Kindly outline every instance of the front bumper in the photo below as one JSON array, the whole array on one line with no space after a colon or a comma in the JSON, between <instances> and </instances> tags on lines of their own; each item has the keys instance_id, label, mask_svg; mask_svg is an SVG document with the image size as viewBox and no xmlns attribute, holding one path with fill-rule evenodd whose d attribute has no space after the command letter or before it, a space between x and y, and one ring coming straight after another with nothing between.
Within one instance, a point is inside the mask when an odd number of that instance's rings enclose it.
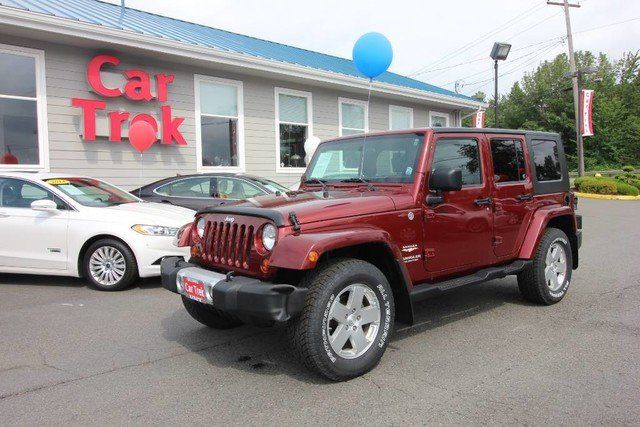
<instances>
[{"instance_id":1,"label":"front bumper","mask_svg":"<svg viewBox=\"0 0 640 427\"><path fill-rule=\"evenodd\" d=\"M205 289L204 300L199 302L215 307L220 310L234 314L243 319L256 319L281 322L286 321L300 313L304 305L307 289L285 284L274 284L243 276L229 276L199 267L194 264L186 262L181 257L169 257L162 260L161 265L161 272L162 286L171 292L186 295L182 284L185 277L203 284Z\"/></svg>"}]
</instances>

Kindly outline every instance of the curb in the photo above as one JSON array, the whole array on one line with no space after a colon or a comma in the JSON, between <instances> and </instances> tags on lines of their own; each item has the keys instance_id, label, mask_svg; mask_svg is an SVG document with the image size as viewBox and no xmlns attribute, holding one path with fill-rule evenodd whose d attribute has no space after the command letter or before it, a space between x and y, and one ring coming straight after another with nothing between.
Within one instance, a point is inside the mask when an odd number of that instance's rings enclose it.
<instances>
[{"instance_id":1,"label":"curb","mask_svg":"<svg viewBox=\"0 0 640 427\"><path fill-rule=\"evenodd\" d=\"M574 192L574 194L580 198L596 199L611 200L623 200L640 201L640 196L622 195L608 195L598 194L586 193Z\"/></svg>"}]
</instances>

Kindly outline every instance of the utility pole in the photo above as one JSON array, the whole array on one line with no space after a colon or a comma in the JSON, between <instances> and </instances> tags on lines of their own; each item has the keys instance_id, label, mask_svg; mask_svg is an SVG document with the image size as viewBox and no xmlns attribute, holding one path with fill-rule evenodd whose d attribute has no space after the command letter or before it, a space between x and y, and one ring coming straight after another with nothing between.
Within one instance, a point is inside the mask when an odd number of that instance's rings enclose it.
<instances>
[{"instance_id":1,"label":"utility pole","mask_svg":"<svg viewBox=\"0 0 640 427\"><path fill-rule=\"evenodd\" d=\"M579 93L579 87L578 76L574 52L571 25L569 8L574 7L579 8L580 4L571 4L566 0L562 2L547 1L547 5L563 6L564 10L567 34L567 38L569 53L570 69L570 73L572 73L572 78L574 105L574 109L576 129L576 135L578 162L578 176L584 176L584 154L583 139L580 130L580 116Z\"/></svg>"}]
</instances>

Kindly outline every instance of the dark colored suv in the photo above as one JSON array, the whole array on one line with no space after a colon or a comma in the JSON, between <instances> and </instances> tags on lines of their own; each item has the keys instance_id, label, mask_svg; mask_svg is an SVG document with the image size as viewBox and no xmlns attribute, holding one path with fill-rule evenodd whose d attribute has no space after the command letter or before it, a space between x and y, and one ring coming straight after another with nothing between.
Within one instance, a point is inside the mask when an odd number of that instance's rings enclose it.
<instances>
[{"instance_id":1,"label":"dark colored suv","mask_svg":"<svg viewBox=\"0 0 640 427\"><path fill-rule=\"evenodd\" d=\"M577 199L569 190L568 172L562 143L558 134L495 129L438 128L352 136L320 143L301 181L301 191L258 197L249 201L201 210L179 236L179 244L191 246L191 262L169 257L162 262L163 287L180 294L186 310L197 320L210 327L225 328L248 322L263 325L285 322L293 351L312 369L333 380L344 380L366 373L380 362L396 320L412 324L414 302L447 290L517 274L519 289L525 299L541 304L557 304L567 292L573 271L578 265L578 252L581 242L581 217L575 214Z\"/></svg>"}]
</instances>

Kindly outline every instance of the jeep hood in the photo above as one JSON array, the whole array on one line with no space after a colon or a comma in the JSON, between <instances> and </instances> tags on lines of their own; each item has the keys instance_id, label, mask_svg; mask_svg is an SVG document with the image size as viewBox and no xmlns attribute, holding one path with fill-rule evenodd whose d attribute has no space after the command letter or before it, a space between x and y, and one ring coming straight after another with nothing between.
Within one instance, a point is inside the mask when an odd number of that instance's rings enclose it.
<instances>
[{"instance_id":1,"label":"jeep hood","mask_svg":"<svg viewBox=\"0 0 640 427\"><path fill-rule=\"evenodd\" d=\"M395 210L395 204L389 193L382 191L329 191L326 198L321 191L315 192L292 193L277 195L266 195L253 198L240 202L206 209L200 212L222 213L230 215L242 215L259 216L272 219L279 225L290 225L289 214L294 211L300 224L390 211Z\"/></svg>"}]
</instances>

